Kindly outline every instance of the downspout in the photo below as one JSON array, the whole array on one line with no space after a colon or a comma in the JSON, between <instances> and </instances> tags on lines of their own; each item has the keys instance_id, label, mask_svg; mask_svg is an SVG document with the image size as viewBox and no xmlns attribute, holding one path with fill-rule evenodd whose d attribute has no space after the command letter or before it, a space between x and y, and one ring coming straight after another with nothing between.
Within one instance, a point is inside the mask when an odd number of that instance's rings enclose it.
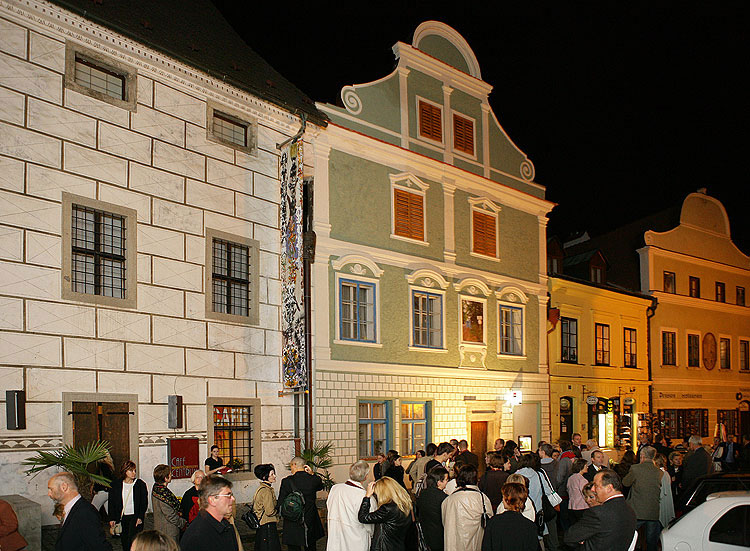
<instances>
[{"instance_id":1,"label":"downspout","mask_svg":"<svg viewBox=\"0 0 750 551\"><path fill-rule=\"evenodd\" d=\"M648 387L648 414L652 413L653 396L652 377L652 359L651 350L652 346L651 331L651 319L655 314L656 309L658 305L658 298L653 296L651 297L652 304L647 309L647 357L648 379L649 384ZM633 430L631 426L631 431Z\"/></svg>"},{"instance_id":2,"label":"downspout","mask_svg":"<svg viewBox=\"0 0 750 551\"><path fill-rule=\"evenodd\" d=\"M305 448L310 449L313 444L313 390L312 333L311 328L312 324L311 307L311 267L314 261L316 241L316 235L313 229L313 209L314 185L313 178L304 179L303 188L303 279L304 301L305 337L305 358L307 373L307 390L305 394Z\"/></svg>"}]
</instances>

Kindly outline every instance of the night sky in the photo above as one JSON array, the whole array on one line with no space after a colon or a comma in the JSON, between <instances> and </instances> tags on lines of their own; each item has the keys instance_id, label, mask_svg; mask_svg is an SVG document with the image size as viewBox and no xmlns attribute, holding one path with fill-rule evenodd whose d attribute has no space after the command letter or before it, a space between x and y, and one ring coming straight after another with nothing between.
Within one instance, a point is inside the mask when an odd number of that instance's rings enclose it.
<instances>
[{"instance_id":1,"label":"night sky","mask_svg":"<svg viewBox=\"0 0 750 551\"><path fill-rule=\"evenodd\" d=\"M748 73L750 33L742 18L707 7L693 14L682 2L636 15L605 16L591 12L582 2L577 8L540 17L521 14L508 2L481 2L491 8L440 9L435 2L371 2L373 7L351 9L350 3L337 3L330 9L323 4L306 3L311 8L279 3L284 12L278 15L244 11L239 2L215 2L252 48L315 101L338 103L341 86L379 79L392 71L396 63L390 47L398 41L409 43L419 22L434 19L448 24L462 34L476 53L484 80L494 86L489 100L503 128L535 164L537 182L547 187L547 199L560 204L550 215L550 232L565 235L585 229L594 234L682 202L686 194L704 187L728 209L734 243L750 255L750 219L747 215L747 133L749 129L748 90L742 82Z\"/></svg>"}]
</instances>

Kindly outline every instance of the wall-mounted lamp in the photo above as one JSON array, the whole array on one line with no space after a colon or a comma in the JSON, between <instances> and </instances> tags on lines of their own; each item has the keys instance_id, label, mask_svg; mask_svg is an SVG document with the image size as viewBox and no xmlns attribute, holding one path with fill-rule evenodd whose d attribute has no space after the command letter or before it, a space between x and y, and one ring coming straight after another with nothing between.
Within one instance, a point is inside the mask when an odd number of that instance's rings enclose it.
<instances>
[{"instance_id":1,"label":"wall-mounted lamp","mask_svg":"<svg viewBox=\"0 0 750 551\"><path fill-rule=\"evenodd\" d=\"M26 417L25 406L26 402L25 391L21 390L6 390L6 421L8 430L21 430L26 429Z\"/></svg>"},{"instance_id":2,"label":"wall-mounted lamp","mask_svg":"<svg viewBox=\"0 0 750 551\"><path fill-rule=\"evenodd\" d=\"M171 429L183 428L183 398L179 395L168 395L168 427Z\"/></svg>"}]
</instances>

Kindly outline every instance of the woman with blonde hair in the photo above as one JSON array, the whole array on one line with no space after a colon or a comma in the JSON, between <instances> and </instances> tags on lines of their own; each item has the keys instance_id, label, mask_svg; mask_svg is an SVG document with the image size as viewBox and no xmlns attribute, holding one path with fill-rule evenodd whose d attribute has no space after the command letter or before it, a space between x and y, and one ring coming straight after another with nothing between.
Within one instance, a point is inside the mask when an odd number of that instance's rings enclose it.
<instances>
[{"instance_id":1,"label":"woman with blonde hair","mask_svg":"<svg viewBox=\"0 0 750 551\"><path fill-rule=\"evenodd\" d=\"M506 483L518 483L523 485L527 490L527 497L524 503L524 508L521 509L523 516L534 522L536 513L532 500L528 496L528 488L529 482L527 478L521 474L513 473L507 477ZM505 501L501 501L496 510L496 514L499 515L505 511Z\"/></svg>"},{"instance_id":2,"label":"woman with blonde hair","mask_svg":"<svg viewBox=\"0 0 750 551\"><path fill-rule=\"evenodd\" d=\"M407 532L412 523L412 501L407 491L394 479L385 476L369 484L365 496L362 501L358 515L359 521L364 524L374 524L375 528L370 547L370 551L404 551ZM370 498L374 495L378 508L370 513Z\"/></svg>"},{"instance_id":3,"label":"woman with blonde hair","mask_svg":"<svg viewBox=\"0 0 750 551\"><path fill-rule=\"evenodd\" d=\"M135 537L132 543L131 551L180 551L175 540L156 530L148 530L140 533Z\"/></svg>"}]
</instances>

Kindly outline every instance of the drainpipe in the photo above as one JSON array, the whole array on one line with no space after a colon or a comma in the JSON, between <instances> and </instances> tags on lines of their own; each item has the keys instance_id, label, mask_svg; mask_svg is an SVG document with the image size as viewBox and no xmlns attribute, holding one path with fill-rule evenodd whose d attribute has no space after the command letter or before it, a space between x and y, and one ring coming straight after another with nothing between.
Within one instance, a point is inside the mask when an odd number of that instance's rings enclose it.
<instances>
[{"instance_id":1,"label":"drainpipe","mask_svg":"<svg viewBox=\"0 0 750 551\"><path fill-rule=\"evenodd\" d=\"M651 297L652 304L647 309L647 357L648 379L649 383L648 390L648 414L652 413L653 396L652 377L652 370L651 341L652 343L651 334L651 319L655 314L656 309L658 305L658 298L653 296Z\"/></svg>"},{"instance_id":2,"label":"drainpipe","mask_svg":"<svg viewBox=\"0 0 750 551\"><path fill-rule=\"evenodd\" d=\"M316 241L316 235L313 229L313 211L314 183L312 178L304 179L303 188L303 278L305 333L305 358L307 374L307 389L304 395L305 399L305 445L308 449L313 446L313 390L312 333L311 328L312 324L311 307L311 267L314 261Z\"/></svg>"}]
</instances>

